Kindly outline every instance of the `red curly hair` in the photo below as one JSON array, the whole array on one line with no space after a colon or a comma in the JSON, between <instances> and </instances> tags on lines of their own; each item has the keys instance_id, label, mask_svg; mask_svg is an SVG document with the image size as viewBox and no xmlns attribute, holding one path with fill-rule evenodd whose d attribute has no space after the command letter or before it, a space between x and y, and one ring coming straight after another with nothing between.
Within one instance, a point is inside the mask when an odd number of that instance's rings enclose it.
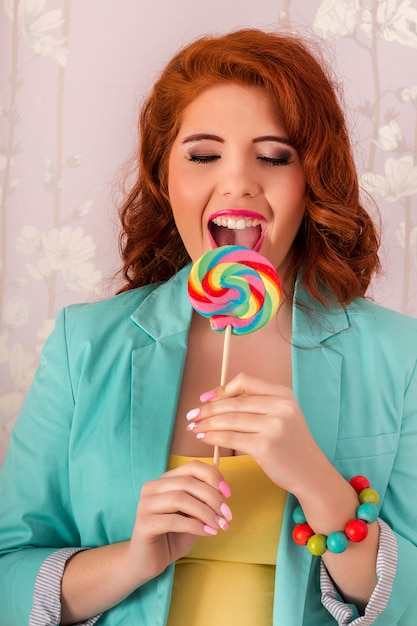
<instances>
[{"instance_id":1,"label":"red curly hair","mask_svg":"<svg viewBox=\"0 0 417 626\"><path fill-rule=\"evenodd\" d=\"M330 295L343 305L364 296L372 276L379 268L379 237L372 219L360 203L358 180L344 116L331 80L322 68L322 64L296 36L266 32L255 29L246 29L221 36L201 38L178 52L165 68L141 110L139 122L140 145L137 179L120 209L122 228L120 243L123 262L122 272L126 282L121 292L153 282L167 280L190 261L174 222L167 188L169 152L180 127L184 110L204 90L211 86L227 82L263 88L270 96L301 159L307 186L305 217L293 244L286 274L282 277L286 284L294 285L296 275L301 272L304 285L313 297L324 303Z\"/></svg>"}]
</instances>

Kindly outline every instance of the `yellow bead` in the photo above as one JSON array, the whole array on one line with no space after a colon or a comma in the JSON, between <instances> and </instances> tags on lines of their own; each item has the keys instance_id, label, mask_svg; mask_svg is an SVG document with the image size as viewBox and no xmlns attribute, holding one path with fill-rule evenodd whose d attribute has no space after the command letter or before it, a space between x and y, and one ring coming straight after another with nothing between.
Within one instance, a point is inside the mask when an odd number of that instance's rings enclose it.
<instances>
[{"instance_id":1,"label":"yellow bead","mask_svg":"<svg viewBox=\"0 0 417 626\"><path fill-rule=\"evenodd\" d=\"M308 539L307 546L308 550L315 556L321 556L326 550L326 536L319 534L315 534Z\"/></svg>"},{"instance_id":2,"label":"yellow bead","mask_svg":"<svg viewBox=\"0 0 417 626\"><path fill-rule=\"evenodd\" d=\"M370 502L376 505L378 504L380 499L379 496L378 492L374 489L370 488L365 488L360 492L359 496L359 500L361 504L366 502Z\"/></svg>"}]
</instances>

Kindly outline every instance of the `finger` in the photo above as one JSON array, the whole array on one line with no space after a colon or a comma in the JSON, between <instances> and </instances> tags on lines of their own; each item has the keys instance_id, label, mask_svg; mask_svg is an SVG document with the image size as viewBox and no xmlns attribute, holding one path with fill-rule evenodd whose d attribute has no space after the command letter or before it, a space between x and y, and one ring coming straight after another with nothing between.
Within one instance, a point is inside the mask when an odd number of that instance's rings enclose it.
<instances>
[{"instance_id":1,"label":"finger","mask_svg":"<svg viewBox=\"0 0 417 626\"><path fill-rule=\"evenodd\" d=\"M225 398L216 402L210 403L201 409L198 421L215 416L223 415L227 415L234 419L239 419L239 417L248 415L255 417L264 416L277 411L282 401L280 398L268 396L240 395Z\"/></svg>"},{"instance_id":2,"label":"finger","mask_svg":"<svg viewBox=\"0 0 417 626\"><path fill-rule=\"evenodd\" d=\"M141 499L147 498L151 500L155 500L159 496L165 495L173 497L173 494L179 493L183 493L203 503L207 503L214 508L223 501L224 497L220 490L213 487L191 476L174 476L172 477L166 476L155 481L151 481L143 485L141 492Z\"/></svg>"},{"instance_id":3,"label":"finger","mask_svg":"<svg viewBox=\"0 0 417 626\"><path fill-rule=\"evenodd\" d=\"M216 407L212 413L208 414L197 421L190 424L185 428L195 435L203 432L220 431L229 431L245 433L258 433L265 429L268 418L268 414L259 412L254 413L247 411L243 411L239 409L235 411L224 412Z\"/></svg>"},{"instance_id":4,"label":"finger","mask_svg":"<svg viewBox=\"0 0 417 626\"><path fill-rule=\"evenodd\" d=\"M230 509L225 503L225 499L231 495L231 491L220 472L215 467L196 461L167 472L159 479L145 483L142 488L138 509L141 513L148 514L174 513L180 512L186 515L203 518L209 514L227 518L229 522L231 518Z\"/></svg>"},{"instance_id":5,"label":"finger","mask_svg":"<svg viewBox=\"0 0 417 626\"><path fill-rule=\"evenodd\" d=\"M260 453L260 442L259 433L227 431L212 430L214 431L204 431L197 433L196 437L201 441L211 447L216 446L220 448L226 448L236 450L243 454L251 455L256 460Z\"/></svg>"},{"instance_id":6,"label":"finger","mask_svg":"<svg viewBox=\"0 0 417 626\"><path fill-rule=\"evenodd\" d=\"M201 394L200 399L203 404L214 401L233 396L248 395L267 395L265 396L281 395L285 397L293 397L292 390L286 386L277 384L262 378L246 374L241 372L228 382L225 386L216 388L208 391Z\"/></svg>"},{"instance_id":7,"label":"finger","mask_svg":"<svg viewBox=\"0 0 417 626\"><path fill-rule=\"evenodd\" d=\"M226 530L232 517L229 507L219 499L215 502L204 502L182 491L171 491L154 496L147 501L146 498L141 504L140 513L147 516L158 517L173 514L194 519L204 524L214 525Z\"/></svg>"},{"instance_id":8,"label":"finger","mask_svg":"<svg viewBox=\"0 0 417 626\"><path fill-rule=\"evenodd\" d=\"M298 405L293 397L284 396L240 395L238 396L226 397L202 406L198 411L191 411L192 419L186 426L187 431L195 431L197 426L208 419L218 416L222 416L239 424L242 419L250 422L271 416L279 417L281 419L291 418L298 410ZM214 425L215 428L220 427L220 422L216 421ZM242 426L243 431L247 430L247 426Z\"/></svg>"},{"instance_id":9,"label":"finger","mask_svg":"<svg viewBox=\"0 0 417 626\"><path fill-rule=\"evenodd\" d=\"M195 460L184 464L163 474L157 481L149 481L152 483L159 483L154 485L158 489L170 488L168 482L165 486L162 482L163 479L180 478L193 478L209 486L227 498L230 494L230 490L227 485L221 472L211 464Z\"/></svg>"},{"instance_id":10,"label":"finger","mask_svg":"<svg viewBox=\"0 0 417 626\"><path fill-rule=\"evenodd\" d=\"M216 534L218 529L227 530L232 517L231 510L218 493L211 488L206 486L211 492L207 497L207 501L201 500L202 495L201 491L197 498L182 490L178 491L172 490L155 493L150 485L148 494L148 484L143 488L144 494L139 502L137 516L137 522L148 537L155 537L166 532L188 532L201 535L208 534ZM166 522L167 518L176 520L175 526L171 526ZM184 518L194 520L193 524L185 522ZM174 484L179 481L174 480L170 481Z\"/></svg>"},{"instance_id":11,"label":"finger","mask_svg":"<svg viewBox=\"0 0 417 626\"><path fill-rule=\"evenodd\" d=\"M214 498L221 500L230 497L231 491L223 476L219 470L208 463L204 463L200 461L192 461L177 468L168 471L159 478L143 484L141 491L141 499L146 498L151 498L159 494L175 490L187 492L203 501L208 501Z\"/></svg>"},{"instance_id":12,"label":"finger","mask_svg":"<svg viewBox=\"0 0 417 626\"><path fill-rule=\"evenodd\" d=\"M142 527L142 533L152 540L152 538L158 539L161 536L166 534L177 533L181 534L185 533L197 536L201 536L216 535L221 527L215 520L210 520L209 523L179 514L166 514L149 518L148 522Z\"/></svg>"}]
</instances>

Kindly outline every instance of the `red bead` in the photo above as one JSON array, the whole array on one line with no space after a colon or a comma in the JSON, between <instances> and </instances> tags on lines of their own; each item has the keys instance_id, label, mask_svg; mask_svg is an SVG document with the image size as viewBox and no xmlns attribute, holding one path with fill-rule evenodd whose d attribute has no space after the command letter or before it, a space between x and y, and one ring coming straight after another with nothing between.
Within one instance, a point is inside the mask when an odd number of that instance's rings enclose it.
<instances>
[{"instance_id":1,"label":"red bead","mask_svg":"<svg viewBox=\"0 0 417 626\"><path fill-rule=\"evenodd\" d=\"M307 523L301 523L303 524L298 524L294 527L292 535L295 542L300 545L306 545L309 538L314 535L314 531L311 528Z\"/></svg>"},{"instance_id":2,"label":"red bead","mask_svg":"<svg viewBox=\"0 0 417 626\"><path fill-rule=\"evenodd\" d=\"M354 476L349 482L351 486L355 489L355 491L359 494L362 490L370 487L370 483L368 479L366 477L358 475L359 476Z\"/></svg>"},{"instance_id":3,"label":"red bead","mask_svg":"<svg viewBox=\"0 0 417 626\"><path fill-rule=\"evenodd\" d=\"M348 538L353 542L360 542L367 538L368 532L368 527L366 523L362 520L358 519L353 519L347 523L345 529L345 533Z\"/></svg>"}]
</instances>

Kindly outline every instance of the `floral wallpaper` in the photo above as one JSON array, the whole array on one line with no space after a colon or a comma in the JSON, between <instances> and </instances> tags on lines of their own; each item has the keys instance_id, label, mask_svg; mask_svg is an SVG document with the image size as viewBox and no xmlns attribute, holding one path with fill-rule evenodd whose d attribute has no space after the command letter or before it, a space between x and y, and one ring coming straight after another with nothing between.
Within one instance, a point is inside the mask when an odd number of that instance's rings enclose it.
<instances>
[{"instance_id":1,"label":"floral wallpaper","mask_svg":"<svg viewBox=\"0 0 417 626\"><path fill-rule=\"evenodd\" d=\"M383 231L382 258L385 272L374 284L370 294L379 303L417 317L417 0L279 0L265 0L260 4L249 0L213 0L204 4L186 0L146 3L136 0L90 0L87 4L70 0L4 0L0 7L0 205L1 237L0 260L0 467L4 458L11 430L37 367L40 351L53 326L56 311L67 304L105 297L115 292L117 286L113 277L118 268L116 203L118 195L119 167L129 158L135 142L135 118L138 103L166 61L178 47L204 33L223 32L245 26L293 29L320 43L342 87L365 199L371 196L376 202L374 209Z\"/></svg>"}]
</instances>

